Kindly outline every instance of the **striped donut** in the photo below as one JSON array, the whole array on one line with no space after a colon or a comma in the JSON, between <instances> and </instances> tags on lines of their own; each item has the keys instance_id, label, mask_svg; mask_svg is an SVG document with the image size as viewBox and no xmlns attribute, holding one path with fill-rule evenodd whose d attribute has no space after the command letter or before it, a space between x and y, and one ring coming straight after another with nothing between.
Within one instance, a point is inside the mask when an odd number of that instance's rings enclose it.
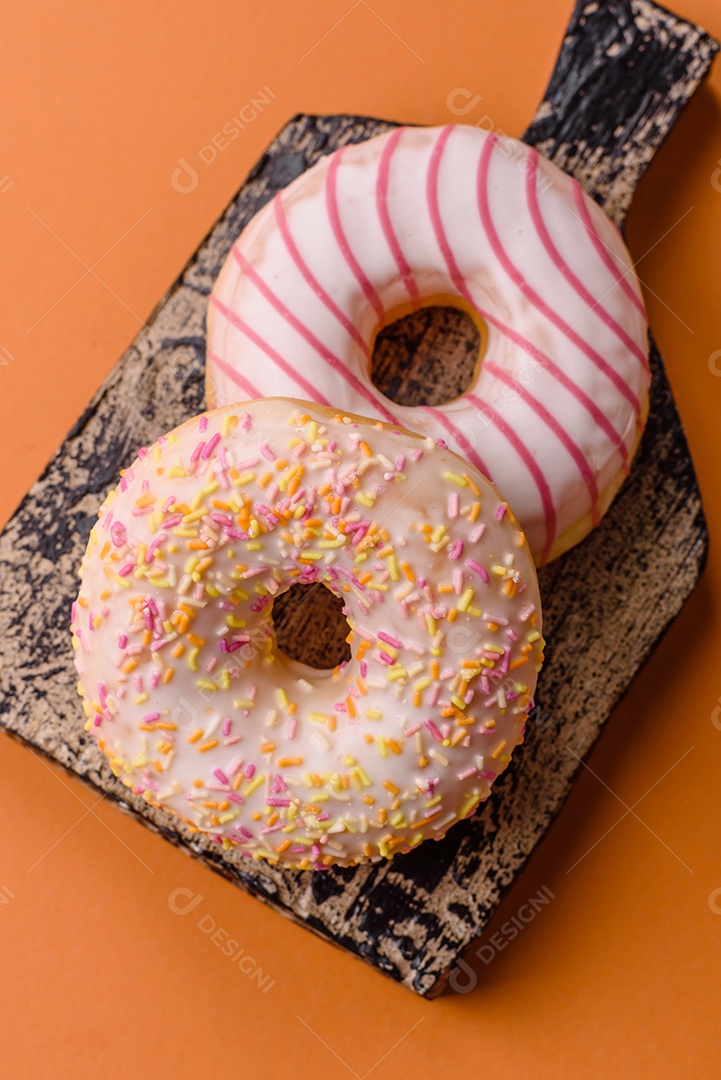
<instances>
[{"instance_id":1,"label":"striped donut","mask_svg":"<svg viewBox=\"0 0 721 1080\"><path fill-rule=\"evenodd\" d=\"M600 520L627 474L646 420L650 379L646 314L631 257L616 227L573 179L522 142L462 125L439 128L401 128L326 156L272 199L250 222L232 248L212 291L208 315L207 397L215 405L247 397L293 395L336 408L352 410L441 439L497 484L523 525L537 563L547 562L580 541ZM371 359L377 331L408 311L439 302L464 309L480 328L482 345L473 380L463 395L442 405L410 407L391 402L371 382Z\"/></svg>"}]
</instances>

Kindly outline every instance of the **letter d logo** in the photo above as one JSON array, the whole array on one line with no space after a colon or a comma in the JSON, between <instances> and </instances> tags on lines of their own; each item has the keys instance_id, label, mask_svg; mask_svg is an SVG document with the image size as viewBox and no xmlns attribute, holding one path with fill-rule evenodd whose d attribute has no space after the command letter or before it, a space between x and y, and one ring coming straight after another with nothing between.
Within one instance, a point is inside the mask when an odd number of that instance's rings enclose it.
<instances>
[{"instance_id":1,"label":"letter d logo","mask_svg":"<svg viewBox=\"0 0 721 1080\"><path fill-rule=\"evenodd\" d=\"M178 192L182 194L191 193L197 188L199 181L198 173L190 163L183 157L178 160L178 167L172 172L170 180L172 187Z\"/></svg>"},{"instance_id":2,"label":"letter d logo","mask_svg":"<svg viewBox=\"0 0 721 1080\"><path fill-rule=\"evenodd\" d=\"M187 887L178 887L171 892L168 897L168 907L174 914L181 915L186 915L190 913L203 901L204 897L202 894L197 894Z\"/></svg>"}]
</instances>

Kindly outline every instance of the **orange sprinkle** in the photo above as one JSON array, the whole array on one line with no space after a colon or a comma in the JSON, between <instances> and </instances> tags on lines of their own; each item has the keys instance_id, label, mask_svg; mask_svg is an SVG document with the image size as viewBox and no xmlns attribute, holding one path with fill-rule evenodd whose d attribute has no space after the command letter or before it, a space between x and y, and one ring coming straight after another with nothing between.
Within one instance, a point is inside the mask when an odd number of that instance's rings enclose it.
<instances>
[{"instance_id":1,"label":"orange sprinkle","mask_svg":"<svg viewBox=\"0 0 721 1080\"><path fill-rule=\"evenodd\" d=\"M349 696L345 698L348 715L352 718L356 718L357 712L353 699Z\"/></svg>"},{"instance_id":2,"label":"orange sprinkle","mask_svg":"<svg viewBox=\"0 0 721 1080\"><path fill-rule=\"evenodd\" d=\"M439 815L441 811L439 810L433 814L418 821L410 825L410 829L415 829L424 826L429 823L436 819Z\"/></svg>"},{"instance_id":3,"label":"orange sprinkle","mask_svg":"<svg viewBox=\"0 0 721 1080\"><path fill-rule=\"evenodd\" d=\"M280 767L285 767L302 765L305 760L301 757L278 757L276 764Z\"/></svg>"},{"instance_id":4,"label":"orange sprinkle","mask_svg":"<svg viewBox=\"0 0 721 1080\"><path fill-rule=\"evenodd\" d=\"M188 642L195 646L200 647L206 645L206 640L197 636L192 633L188 633L187 638Z\"/></svg>"},{"instance_id":5,"label":"orange sprinkle","mask_svg":"<svg viewBox=\"0 0 721 1080\"><path fill-rule=\"evenodd\" d=\"M509 664L509 669L513 670L525 664L528 660L528 656L525 655L514 660Z\"/></svg>"},{"instance_id":6,"label":"orange sprinkle","mask_svg":"<svg viewBox=\"0 0 721 1080\"><path fill-rule=\"evenodd\" d=\"M463 473L464 480L465 478L469 486L475 495L480 495L480 490L468 473Z\"/></svg>"},{"instance_id":7,"label":"orange sprinkle","mask_svg":"<svg viewBox=\"0 0 721 1080\"><path fill-rule=\"evenodd\" d=\"M276 846L275 851L279 854L287 850L291 845L291 840L286 837L280 844Z\"/></svg>"}]
</instances>

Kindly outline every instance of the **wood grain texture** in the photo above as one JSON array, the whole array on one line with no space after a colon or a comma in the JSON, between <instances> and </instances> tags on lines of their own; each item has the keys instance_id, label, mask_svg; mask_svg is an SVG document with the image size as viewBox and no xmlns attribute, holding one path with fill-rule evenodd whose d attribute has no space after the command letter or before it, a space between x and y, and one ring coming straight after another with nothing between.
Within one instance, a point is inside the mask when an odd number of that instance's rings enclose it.
<instances>
[{"instance_id":1,"label":"wood grain texture","mask_svg":"<svg viewBox=\"0 0 721 1080\"><path fill-rule=\"evenodd\" d=\"M585 542L541 572L548 655L526 741L476 817L454 827L442 842L429 842L389 863L317 873L261 867L189 832L174 819L134 798L115 779L83 728L67 628L78 566L102 496L137 450L203 407L204 330L207 293L233 241L253 213L322 154L389 129L391 123L348 116L298 117L289 123L265 153L239 193L120 361L0 537L0 724L81 777L159 833L264 901L423 995L439 993L458 958L482 930L502 896L561 807L584 755L589 751L614 706L692 591L705 562L707 539L700 498L686 442L657 350L652 348L653 380L649 423L632 473L602 524ZM717 45L701 31L645 0L577 5L548 92L526 137L577 177L620 223L642 170L711 65ZM396 369L397 393L405 392ZM433 324L425 332L439 338Z\"/></svg>"}]
</instances>

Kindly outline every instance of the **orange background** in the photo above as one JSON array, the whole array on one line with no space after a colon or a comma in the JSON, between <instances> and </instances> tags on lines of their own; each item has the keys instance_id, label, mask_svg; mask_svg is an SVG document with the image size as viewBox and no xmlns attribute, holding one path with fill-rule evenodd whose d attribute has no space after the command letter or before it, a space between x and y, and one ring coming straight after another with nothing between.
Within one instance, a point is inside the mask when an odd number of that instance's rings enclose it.
<instances>
[{"instance_id":1,"label":"orange background","mask_svg":"<svg viewBox=\"0 0 721 1080\"><path fill-rule=\"evenodd\" d=\"M721 563L715 547L701 585L611 720L559 819L502 905L491 933L545 885L556 897L490 964L476 959L477 989L426 1003L231 887L8 738L0 736L0 1071L3 1077L197 1076L431 1076L438 1074L505 1077L716 1077L721 923L720 802L721 722L714 711L721 691ZM486 113L509 134L521 134L546 86L572 0L469 0L249 2L129 1L122 4L27 2L2 6L0 133L0 519L6 519L278 128L297 111L348 111L428 124L452 120L447 95L458 87L483 97L464 118L472 123ZM700 478L713 539L721 530L718 455L721 364L717 266L721 219L720 63L643 180L629 219L629 238ZM242 945L275 983L263 994L196 925L205 914ZM197 151L266 86L275 98L210 165L198 162ZM684 15L721 36L719 0L678 0ZM180 158L196 162L196 190L182 195L169 182ZM192 915L173 914L167 899L177 887L202 896Z\"/></svg>"}]
</instances>

